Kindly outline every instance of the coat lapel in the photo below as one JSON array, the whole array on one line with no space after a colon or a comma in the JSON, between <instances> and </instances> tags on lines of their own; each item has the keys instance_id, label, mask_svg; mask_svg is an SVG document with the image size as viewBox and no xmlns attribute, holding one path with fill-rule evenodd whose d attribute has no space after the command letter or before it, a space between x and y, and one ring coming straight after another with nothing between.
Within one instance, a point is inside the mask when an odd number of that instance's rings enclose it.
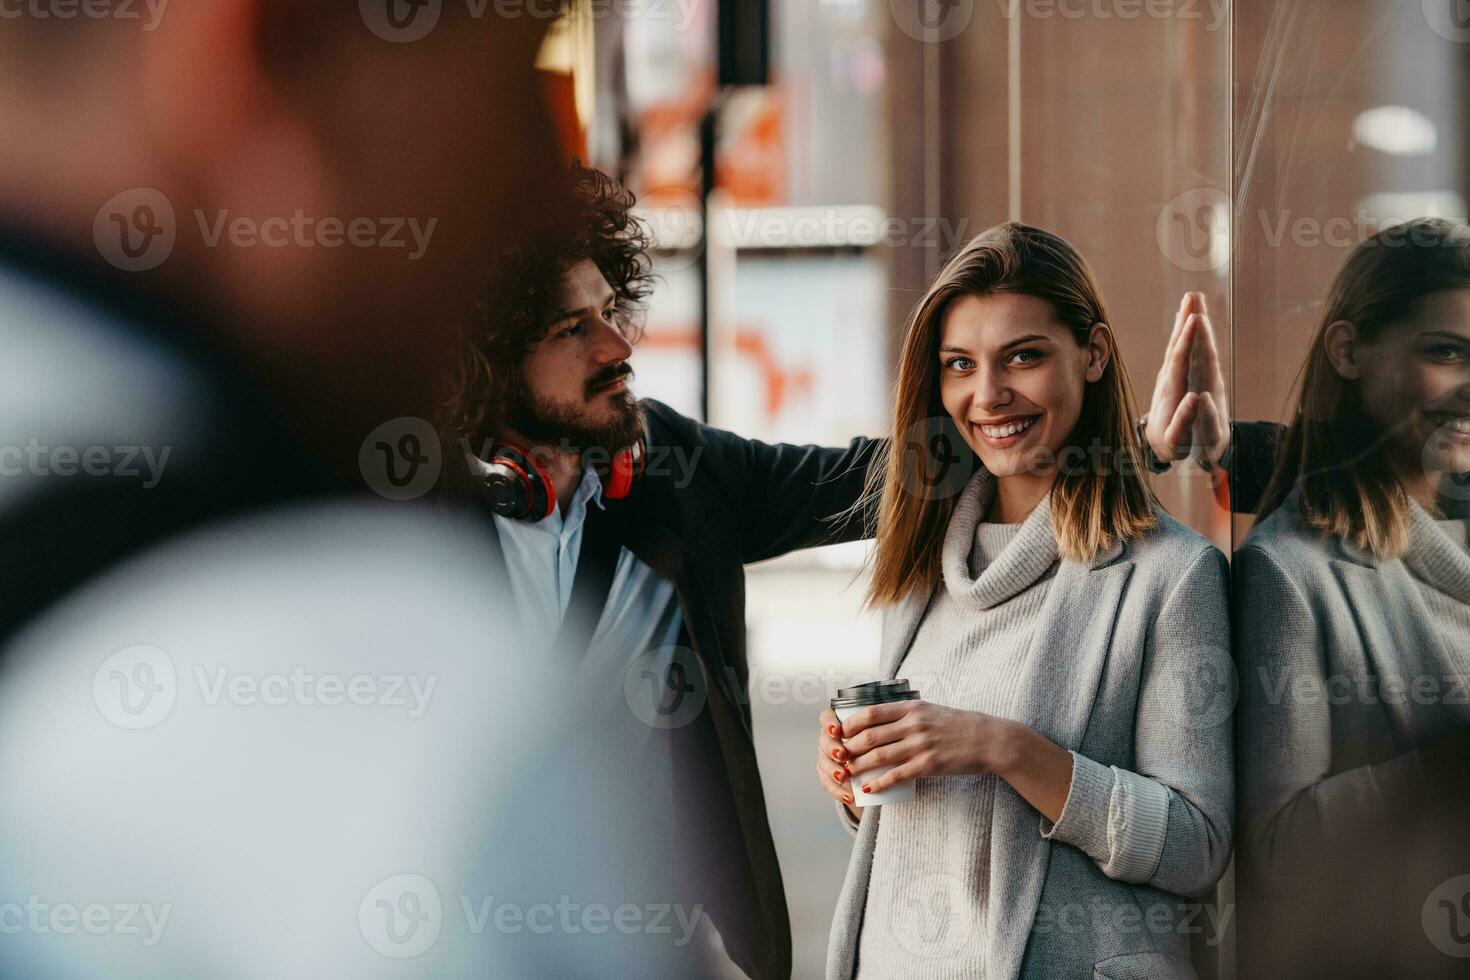
<instances>
[{"instance_id":1,"label":"coat lapel","mask_svg":"<svg viewBox=\"0 0 1470 980\"><path fill-rule=\"evenodd\" d=\"M1049 591L1022 670L1017 718L1065 749L1080 751L1107 658L1118 610L1134 564L1116 561L1122 548L1099 555L1090 566L1064 560ZM994 848L992 908L1008 910L998 918L1006 935L990 937L990 977L1018 978L1027 942L1033 924L1049 862L1051 843L1040 836L1040 815L1013 790L1003 784L996 795L991 834L1006 845Z\"/></svg>"},{"instance_id":2,"label":"coat lapel","mask_svg":"<svg viewBox=\"0 0 1470 980\"><path fill-rule=\"evenodd\" d=\"M886 613L883 619L880 646L880 679L893 679L909 649L922 619L935 593L936 588L918 589Z\"/></svg>"},{"instance_id":3,"label":"coat lapel","mask_svg":"<svg viewBox=\"0 0 1470 980\"><path fill-rule=\"evenodd\" d=\"M1343 558L1331 561L1332 568L1349 601L1362 642L1368 668L1388 692L1380 697L1399 750L1408 751L1470 721L1470 711L1458 702L1465 700L1447 687L1461 676L1420 592L1420 588L1401 560L1379 561L1345 543L1338 542ZM1431 678L1439 687L1431 698L1415 697L1415 685L1425 683L1422 678Z\"/></svg>"}]
</instances>

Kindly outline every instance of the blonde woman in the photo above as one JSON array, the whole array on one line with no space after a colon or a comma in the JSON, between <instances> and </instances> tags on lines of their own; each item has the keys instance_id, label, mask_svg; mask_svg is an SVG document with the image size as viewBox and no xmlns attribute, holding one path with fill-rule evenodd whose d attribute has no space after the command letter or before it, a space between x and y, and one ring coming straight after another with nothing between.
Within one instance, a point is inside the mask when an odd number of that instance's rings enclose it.
<instances>
[{"instance_id":1,"label":"blonde woman","mask_svg":"<svg viewBox=\"0 0 1470 980\"><path fill-rule=\"evenodd\" d=\"M1188 924L1203 921L1193 897L1209 893L1229 861L1233 794L1230 699L1214 684L1229 668L1225 559L1214 547L1161 512L1144 481L1127 376L1094 277L1077 252L1054 234L1014 223L984 232L951 259L910 317L900 365L892 452L871 490L880 503L871 601L884 607L883 676L913 679L923 699L865 708L844 722L822 713L818 774L856 838L829 941L829 978L1191 977ZM934 492L928 475L935 422L957 434L979 466L958 495ZM913 780L912 802L856 810L855 797Z\"/></svg>"},{"instance_id":2,"label":"blonde woman","mask_svg":"<svg viewBox=\"0 0 1470 980\"><path fill-rule=\"evenodd\" d=\"M1307 356L1282 456L1260 511L1262 518L1236 557L1239 610L1241 857L1239 867L1241 976L1301 977L1464 976L1470 947L1470 667L1470 565L1465 522L1446 519L1468 496L1457 475L1470 471L1470 229L1444 221L1421 220L1382 231L1354 251L1331 289Z\"/></svg>"}]
</instances>

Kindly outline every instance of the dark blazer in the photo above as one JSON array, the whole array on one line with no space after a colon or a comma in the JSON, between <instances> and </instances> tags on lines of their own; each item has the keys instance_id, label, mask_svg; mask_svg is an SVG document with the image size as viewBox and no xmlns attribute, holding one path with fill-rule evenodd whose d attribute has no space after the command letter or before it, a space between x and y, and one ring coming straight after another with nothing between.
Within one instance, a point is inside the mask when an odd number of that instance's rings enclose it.
<instances>
[{"instance_id":1,"label":"dark blazer","mask_svg":"<svg viewBox=\"0 0 1470 980\"><path fill-rule=\"evenodd\" d=\"M757 980L790 977L792 965L791 935L782 879L769 826L753 739L746 650L744 566L804 548L862 538L864 521L838 516L857 502L881 441L859 438L844 448L767 444L702 424L657 401L645 400L647 468L625 500L604 500L606 511L588 518L612 521L623 546L675 586L685 622L682 641L698 658L704 704L694 721L668 734L682 786L678 796L687 814L689 838L668 849L667 861L675 863L677 854L695 854L704 859L689 887L714 921L732 959ZM578 834L606 832L583 814Z\"/></svg>"}]
</instances>

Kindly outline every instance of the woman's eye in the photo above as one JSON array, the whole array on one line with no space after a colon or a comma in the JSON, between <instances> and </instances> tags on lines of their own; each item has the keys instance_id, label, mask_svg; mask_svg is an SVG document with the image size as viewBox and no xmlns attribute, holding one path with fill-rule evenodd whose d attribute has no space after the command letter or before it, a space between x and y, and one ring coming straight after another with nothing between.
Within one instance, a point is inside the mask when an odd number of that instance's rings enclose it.
<instances>
[{"instance_id":1,"label":"woman's eye","mask_svg":"<svg viewBox=\"0 0 1470 980\"><path fill-rule=\"evenodd\" d=\"M944 361L944 368L954 370L968 370L973 366L973 362L967 358L959 357L954 357Z\"/></svg>"},{"instance_id":2,"label":"woman's eye","mask_svg":"<svg viewBox=\"0 0 1470 980\"><path fill-rule=\"evenodd\" d=\"M1454 345L1437 345L1427 349L1426 353L1433 360L1441 362L1453 362L1465 359L1465 353L1463 349Z\"/></svg>"},{"instance_id":3,"label":"woman's eye","mask_svg":"<svg viewBox=\"0 0 1470 980\"><path fill-rule=\"evenodd\" d=\"M1032 349L1024 349L1015 352L1012 356L1012 360L1018 363L1029 363L1044 357L1040 351Z\"/></svg>"}]
</instances>

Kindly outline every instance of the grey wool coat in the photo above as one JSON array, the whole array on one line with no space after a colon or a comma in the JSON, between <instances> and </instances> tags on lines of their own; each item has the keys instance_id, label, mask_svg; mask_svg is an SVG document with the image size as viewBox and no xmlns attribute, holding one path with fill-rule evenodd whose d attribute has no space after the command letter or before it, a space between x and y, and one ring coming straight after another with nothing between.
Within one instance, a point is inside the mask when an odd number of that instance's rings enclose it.
<instances>
[{"instance_id":1,"label":"grey wool coat","mask_svg":"<svg viewBox=\"0 0 1470 980\"><path fill-rule=\"evenodd\" d=\"M1202 920L1197 896L1208 895L1228 865L1231 849L1233 795L1232 706L1226 560L1209 542L1160 512L1161 528L1140 539L1119 544L1085 564L1062 559L1036 623L1022 669L1014 717L1075 754L1072 781L1063 818L1052 826L1004 781L998 782L990 829L990 913L972 935L945 935L964 920L964 910L952 908L942 883L917 881L906 903L914 919L898 930L913 957L913 979L945 975L944 953L957 939L980 948L987 980L1083 978L1191 978L1189 936ZM852 978L882 806L863 811L829 937L828 980ZM884 615L880 676L896 677L933 592L913 595Z\"/></svg>"},{"instance_id":2,"label":"grey wool coat","mask_svg":"<svg viewBox=\"0 0 1470 980\"><path fill-rule=\"evenodd\" d=\"M1450 942L1464 925L1438 903L1454 908L1458 893L1436 894L1444 882L1470 872L1470 609L1470 553L1439 530L1425 510L1414 504L1408 555L1382 560L1302 522L1295 492L1253 531L1236 556L1237 641L1240 674L1239 735L1240 850L1237 871L1241 976L1300 977L1465 976L1466 960L1446 955L1433 941ZM1464 609L1458 617L1436 613L1426 600L1430 588L1442 596L1439 610Z\"/></svg>"}]
</instances>

